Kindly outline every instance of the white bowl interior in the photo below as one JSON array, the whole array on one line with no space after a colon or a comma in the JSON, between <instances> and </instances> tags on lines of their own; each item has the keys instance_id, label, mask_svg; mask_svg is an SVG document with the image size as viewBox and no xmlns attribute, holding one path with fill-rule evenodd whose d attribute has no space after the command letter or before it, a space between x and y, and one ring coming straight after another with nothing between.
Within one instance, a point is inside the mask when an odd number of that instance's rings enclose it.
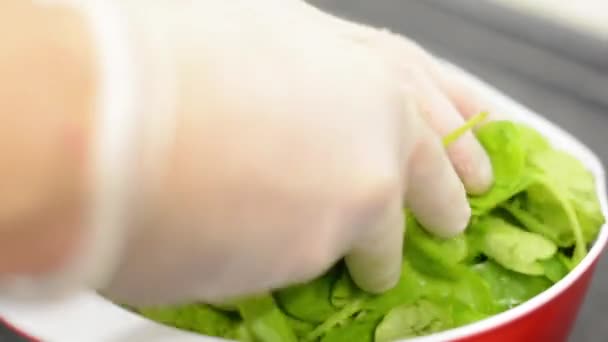
<instances>
[{"instance_id":1,"label":"white bowl interior","mask_svg":"<svg viewBox=\"0 0 608 342\"><path fill-rule=\"evenodd\" d=\"M47 303L26 303L0 296L0 316L15 327L34 337L49 341L118 341L151 341L202 342L225 341L221 339L203 336L181 331L155 323L123 309L92 292L84 292L59 302ZM512 120L524 122L541 131L552 143L555 147L562 149L578 157L595 176L597 180L597 189L604 214L608 217L608 209L605 179L605 172L599 160L591 151L569 134L539 115L532 112L471 75L464 74L472 86L492 102L493 109ZM567 276L548 290L515 308L487 319L463 327L432 335L408 340L412 342L424 342L445 341L460 338L504 324L542 306L567 288L599 257L608 239L608 225L604 225L595 243L583 261Z\"/></svg>"}]
</instances>

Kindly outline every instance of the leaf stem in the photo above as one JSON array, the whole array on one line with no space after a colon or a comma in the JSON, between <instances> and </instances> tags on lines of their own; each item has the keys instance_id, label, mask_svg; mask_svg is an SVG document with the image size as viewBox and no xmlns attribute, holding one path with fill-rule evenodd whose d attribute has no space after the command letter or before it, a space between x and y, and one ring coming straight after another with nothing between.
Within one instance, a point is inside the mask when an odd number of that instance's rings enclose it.
<instances>
[{"instance_id":1,"label":"leaf stem","mask_svg":"<svg viewBox=\"0 0 608 342\"><path fill-rule=\"evenodd\" d=\"M468 131L483 121L487 118L488 114L487 112L481 112L471 118L463 125L454 131L450 133L443 138L443 143L445 147L450 145L458 139Z\"/></svg>"}]
</instances>

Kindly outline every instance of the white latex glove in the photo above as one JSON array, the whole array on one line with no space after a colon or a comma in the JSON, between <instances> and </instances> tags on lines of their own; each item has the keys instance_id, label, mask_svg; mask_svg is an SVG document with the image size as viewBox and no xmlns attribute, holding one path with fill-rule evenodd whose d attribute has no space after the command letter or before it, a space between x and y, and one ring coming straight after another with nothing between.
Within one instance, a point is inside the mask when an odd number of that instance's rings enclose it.
<instances>
[{"instance_id":1,"label":"white latex glove","mask_svg":"<svg viewBox=\"0 0 608 342\"><path fill-rule=\"evenodd\" d=\"M487 108L452 71L445 69L417 45L392 33L340 20L297 0L260 0L138 1L120 1L119 12L125 16L132 62L138 67L136 87L141 118L136 122L138 157L130 167L135 176L129 189L128 218L124 229L106 227L113 238L95 240L98 264L108 266L107 283L99 283L105 294L129 304L163 304L192 300L217 301L306 281L323 273L343 256L356 283L370 292L381 292L394 286L400 276L404 228L403 207L408 207L431 232L447 238L464 230L470 217L465 188L472 193L484 192L492 183L492 170L486 154L470 132L445 151L440 138L463 124L465 119ZM116 269L101 256L115 256Z\"/></svg>"}]
</instances>

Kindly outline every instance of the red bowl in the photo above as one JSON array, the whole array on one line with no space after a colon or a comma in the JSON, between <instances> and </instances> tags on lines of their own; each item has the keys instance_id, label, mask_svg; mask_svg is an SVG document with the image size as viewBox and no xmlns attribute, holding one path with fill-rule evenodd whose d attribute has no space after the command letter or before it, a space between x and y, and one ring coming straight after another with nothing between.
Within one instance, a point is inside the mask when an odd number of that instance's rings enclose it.
<instances>
[{"instance_id":1,"label":"red bowl","mask_svg":"<svg viewBox=\"0 0 608 342\"><path fill-rule=\"evenodd\" d=\"M25 303L0 296L0 319L31 340L88 342L93 341L178 341L207 342L224 340L185 332L161 325L124 310L92 292L84 292L59 302ZM493 341L545 341L558 342L567 340L586 293L597 263L608 241L608 225L604 225L588 254L572 272L549 289L519 306L497 315L469 325L428 336L407 340L413 342L434 342L441 341L464 342ZM608 217L608 209L605 178L605 172L598 158L582 144L566 132L543 118L511 100L486 84L467 74L474 89L491 101L494 112L508 114L508 119L526 123L542 132L556 147L573 154L593 173L597 181L597 189L604 215Z\"/></svg>"}]
</instances>

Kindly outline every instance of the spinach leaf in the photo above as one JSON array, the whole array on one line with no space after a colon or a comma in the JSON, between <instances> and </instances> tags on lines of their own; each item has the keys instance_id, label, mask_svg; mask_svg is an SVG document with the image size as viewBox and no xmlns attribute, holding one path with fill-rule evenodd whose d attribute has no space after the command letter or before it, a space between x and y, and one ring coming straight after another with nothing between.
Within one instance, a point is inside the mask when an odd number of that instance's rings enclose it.
<instances>
[{"instance_id":1,"label":"spinach leaf","mask_svg":"<svg viewBox=\"0 0 608 342\"><path fill-rule=\"evenodd\" d=\"M288 314L300 320L316 323L322 322L334 313L335 309L330 300L332 287L337 277L337 271L334 269L321 276L305 284L301 284L289 287L281 290L276 293L276 297L279 304Z\"/></svg>"},{"instance_id":2,"label":"spinach leaf","mask_svg":"<svg viewBox=\"0 0 608 342\"><path fill-rule=\"evenodd\" d=\"M430 234L422 228L412 215L408 215L407 220L407 235L405 243L405 248L417 248L429 258L449 269L450 265L456 265L465 259L467 255L467 247L465 235L461 234L455 237L447 239L439 238Z\"/></svg>"},{"instance_id":3,"label":"spinach leaf","mask_svg":"<svg viewBox=\"0 0 608 342\"><path fill-rule=\"evenodd\" d=\"M556 252L557 248L555 244L543 236L533 233L525 231L508 223L504 220L497 217L488 216L481 220L477 221L474 229L482 232L483 238L483 253L504 267L520 273L532 275L544 275L544 268L541 261L551 258Z\"/></svg>"},{"instance_id":4,"label":"spinach leaf","mask_svg":"<svg viewBox=\"0 0 608 342\"><path fill-rule=\"evenodd\" d=\"M413 302L422 296L429 287L437 286L439 287L444 286L437 281L425 277L421 274L412 266L410 258L406 257L403 261L401 277L395 287L379 295L371 295L363 302L363 308L374 312L385 313L395 306Z\"/></svg>"},{"instance_id":5,"label":"spinach leaf","mask_svg":"<svg viewBox=\"0 0 608 342\"><path fill-rule=\"evenodd\" d=\"M411 304L401 305L394 308L389 311L377 327L375 331L375 342L390 342L409 337L428 334L434 332L444 330L451 327L452 316L451 312L445 310L445 308L427 300L420 300Z\"/></svg>"},{"instance_id":6,"label":"spinach leaf","mask_svg":"<svg viewBox=\"0 0 608 342\"><path fill-rule=\"evenodd\" d=\"M586 246L582 230L571 203L567 199L565 193L557 186L544 181L538 181L526 190L526 210L533 216L559 233L561 238L571 236L575 246L574 259L579 262L586 254ZM570 232L569 236L567 232Z\"/></svg>"},{"instance_id":7,"label":"spinach leaf","mask_svg":"<svg viewBox=\"0 0 608 342\"><path fill-rule=\"evenodd\" d=\"M298 339L299 340L313 331L316 326L314 323L299 320L295 318L285 315L288 324L294 332Z\"/></svg>"},{"instance_id":8,"label":"spinach leaf","mask_svg":"<svg viewBox=\"0 0 608 342\"><path fill-rule=\"evenodd\" d=\"M498 311L503 311L516 306L535 296L550 287L552 282L543 277L537 276L530 276L515 272L509 270L492 261L487 261L479 264L474 265L472 269L482 277L490 287L495 302L498 307Z\"/></svg>"},{"instance_id":9,"label":"spinach leaf","mask_svg":"<svg viewBox=\"0 0 608 342\"><path fill-rule=\"evenodd\" d=\"M345 326L353 322L354 317L363 310L363 299L356 299L351 302L319 325L302 339L304 341L315 341L321 337L326 335L336 328Z\"/></svg>"},{"instance_id":10,"label":"spinach leaf","mask_svg":"<svg viewBox=\"0 0 608 342\"><path fill-rule=\"evenodd\" d=\"M490 313L495 311L494 302L488 287L479 276L463 265L458 265L457 271L459 275L454 279L434 276L421 272L413 266L413 261L421 259L421 255L410 256L414 249L407 249L408 256L404 261L401 278L396 287L381 295L371 296L364 304L365 309L384 314L395 306L411 304L423 298L427 298L437 301L444 301L457 302L467 307L465 311L472 311L482 313Z\"/></svg>"},{"instance_id":11,"label":"spinach leaf","mask_svg":"<svg viewBox=\"0 0 608 342\"><path fill-rule=\"evenodd\" d=\"M234 333L229 335L219 336L222 337L232 339L236 339L237 341L244 342L256 342L256 341L251 333L248 328L247 325L241 322L237 327L234 332Z\"/></svg>"},{"instance_id":12,"label":"spinach leaf","mask_svg":"<svg viewBox=\"0 0 608 342\"><path fill-rule=\"evenodd\" d=\"M547 139L536 130L526 125L522 124L516 124L519 131L519 138L521 142L525 149L528 156L532 155L535 153L550 150L551 146Z\"/></svg>"},{"instance_id":13,"label":"spinach leaf","mask_svg":"<svg viewBox=\"0 0 608 342\"><path fill-rule=\"evenodd\" d=\"M477 135L480 142L488 154L490 158L494 174L494 183L488 192L481 196L471 196L469 200L472 210L473 215L481 215L486 213L497 207L501 203L507 200L525 189L531 180L526 172L526 148L522 142L522 133L517 124L504 121L497 121L486 124L478 130Z\"/></svg>"},{"instance_id":14,"label":"spinach leaf","mask_svg":"<svg viewBox=\"0 0 608 342\"><path fill-rule=\"evenodd\" d=\"M221 312L207 305L199 304L189 304L187 305L164 307L152 307L140 308L135 311L141 315L154 321L181 329L208 335L217 336L228 336L233 334L237 327L237 322L231 318L228 314Z\"/></svg>"},{"instance_id":15,"label":"spinach leaf","mask_svg":"<svg viewBox=\"0 0 608 342\"><path fill-rule=\"evenodd\" d=\"M347 270L343 267L342 271L337 281L335 282L331 291L330 301L333 306L337 308L341 308L348 304L352 300L363 295L363 293L355 284L352 280Z\"/></svg>"},{"instance_id":16,"label":"spinach leaf","mask_svg":"<svg viewBox=\"0 0 608 342\"><path fill-rule=\"evenodd\" d=\"M248 330L254 341L265 342L294 342L298 339L288 323L286 318L275 302L272 296L268 294L249 298L239 301L237 305L240 314Z\"/></svg>"},{"instance_id":17,"label":"spinach leaf","mask_svg":"<svg viewBox=\"0 0 608 342\"><path fill-rule=\"evenodd\" d=\"M572 206L580 225L585 243L594 239L605 220L600 205L597 193L595 180L590 171L586 169L582 163L571 155L562 151L554 150L546 150L542 152L532 155L530 159L530 164L542 171L546 183L550 184L559 190L563 195L565 200Z\"/></svg>"},{"instance_id":18,"label":"spinach leaf","mask_svg":"<svg viewBox=\"0 0 608 342\"><path fill-rule=\"evenodd\" d=\"M467 268L465 272L463 272L461 278L456 283L451 286L452 289L451 296L447 298L460 306L464 305L467 309L469 311L482 314L490 314L496 312L496 305L495 300L492 295L491 290L487 283L477 274L473 272L470 268Z\"/></svg>"},{"instance_id":19,"label":"spinach leaf","mask_svg":"<svg viewBox=\"0 0 608 342\"><path fill-rule=\"evenodd\" d=\"M219 303L207 304L210 306L219 310L227 312L236 312L239 310L238 309L234 303L230 302L221 302L223 303Z\"/></svg>"},{"instance_id":20,"label":"spinach leaf","mask_svg":"<svg viewBox=\"0 0 608 342\"><path fill-rule=\"evenodd\" d=\"M568 274L569 270L570 271L568 263L564 263L564 259L568 260L563 254L559 253L553 257L549 259L542 261L543 266L544 270L545 276L554 283L559 281Z\"/></svg>"},{"instance_id":21,"label":"spinach leaf","mask_svg":"<svg viewBox=\"0 0 608 342\"><path fill-rule=\"evenodd\" d=\"M507 211L520 222L521 225L531 232L539 234L551 240L560 247L566 247L571 246L574 242L574 235L570 226L562 224L563 221L567 222L567 217L560 207L548 211L552 212L556 215L558 223L557 225L551 225L551 222L545 222L541 221L545 215L541 215L540 217L534 215L528 211L525 199L517 198L512 201L502 204L501 207ZM534 193L536 187L532 186L532 193ZM552 221L556 220L548 219Z\"/></svg>"},{"instance_id":22,"label":"spinach leaf","mask_svg":"<svg viewBox=\"0 0 608 342\"><path fill-rule=\"evenodd\" d=\"M374 331L378 322L372 321L363 321L361 322L355 322L351 324L338 327L328 332L321 340L321 342L374 342Z\"/></svg>"}]
</instances>

